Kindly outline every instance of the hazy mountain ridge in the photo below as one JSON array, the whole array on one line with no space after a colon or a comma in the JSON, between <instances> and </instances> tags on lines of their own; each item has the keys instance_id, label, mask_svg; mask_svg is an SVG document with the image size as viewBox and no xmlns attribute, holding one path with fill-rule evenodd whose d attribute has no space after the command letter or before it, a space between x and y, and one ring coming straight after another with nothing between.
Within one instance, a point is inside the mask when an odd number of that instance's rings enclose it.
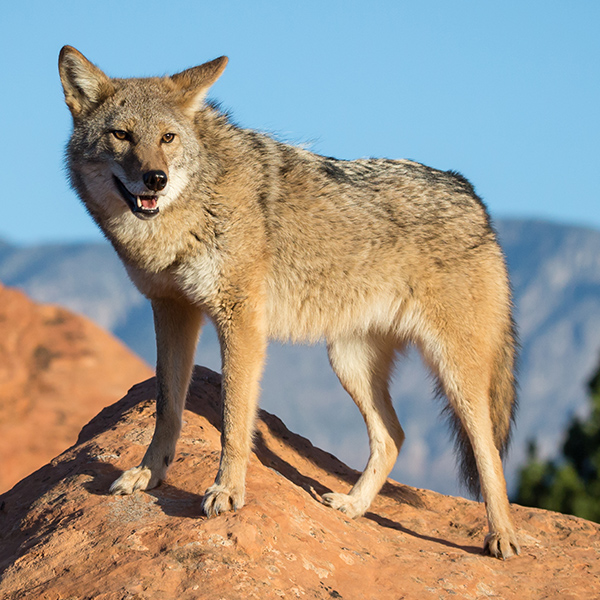
<instances>
[{"instance_id":1,"label":"hazy mountain ridge","mask_svg":"<svg viewBox=\"0 0 600 600\"><path fill-rule=\"evenodd\" d=\"M146 301L131 284L123 266L108 243L78 243L74 244L48 244L21 248L8 245L0 246L0 280L6 285L20 287L33 299L40 302L55 303L90 317L100 325L112 331L126 323L135 308L143 306Z\"/></svg>"},{"instance_id":2,"label":"hazy mountain ridge","mask_svg":"<svg viewBox=\"0 0 600 600\"><path fill-rule=\"evenodd\" d=\"M573 413L586 411L586 383L600 356L600 231L540 221L500 220L496 225L509 263L522 348L520 366L520 409L507 471L509 481L514 480L515 467L523 459L526 440L537 436L545 455L556 452L564 426ZM150 305L135 291L114 251L105 243L90 244L50 245L20 248L0 243L0 282L21 288L38 301L57 303L86 315L112 331L149 362L154 363L155 349ZM292 428L355 467L362 468L368 452L366 433L361 417L331 371L324 348L272 345L269 350L269 358L263 384L262 406L280 416ZM392 394L408 439L392 476L405 483L449 493L457 492L451 446L442 420L432 416L440 410L431 399L432 386L415 352L399 363ZM211 326L205 328L196 358L197 363L219 369L218 342Z\"/></svg>"}]
</instances>

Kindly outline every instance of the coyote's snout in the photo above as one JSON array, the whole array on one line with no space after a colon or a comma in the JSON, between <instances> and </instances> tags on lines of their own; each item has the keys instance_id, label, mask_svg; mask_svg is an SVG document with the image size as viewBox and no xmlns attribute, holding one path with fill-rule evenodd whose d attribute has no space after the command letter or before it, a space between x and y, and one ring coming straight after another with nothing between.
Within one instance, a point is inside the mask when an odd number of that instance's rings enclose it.
<instances>
[{"instance_id":1,"label":"coyote's snout","mask_svg":"<svg viewBox=\"0 0 600 600\"><path fill-rule=\"evenodd\" d=\"M113 175L115 185L125 201L136 215L141 217L148 216L156 216L159 212L159 208L158 204L159 196L151 193L145 193L135 194L131 193L126 185L115 175ZM149 192L160 192L166 187L168 180L167 175L161 170L146 171L142 177L144 184Z\"/></svg>"},{"instance_id":2,"label":"coyote's snout","mask_svg":"<svg viewBox=\"0 0 600 600\"><path fill-rule=\"evenodd\" d=\"M365 513L392 469L405 437L387 391L395 357L408 344L416 344L436 377L451 412L467 485L484 496L490 528L483 547L493 555L505 558L518 551L500 458L508 442L515 404L515 336L506 266L485 208L468 181L457 173L439 171L411 161L376 159L345 161L321 156L234 125L204 96L228 64L225 56L166 78L111 79L73 48L65 46L59 57L60 76L74 125L66 156L71 180L82 201L121 257L133 282L152 302L157 340L157 410L154 437L140 465L124 473L111 487L111 492L125 494L159 485L173 461L202 318L211 318L219 334L222 355L223 393L222 456L216 480L204 495L203 508L208 516L243 506L246 474L267 340L326 340L331 366L361 412L367 425L371 454L362 476L348 494L334 492L323 495L324 502L354 518Z\"/></svg>"},{"instance_id":3,"label":"coyote's snout","mask_svg":"<svg viewBox=\"0 0 600 600\"><path fill-rule=\"evenodd\" d=\"M122 157L120 161L115 161L113 173L113 180L116 188L125 202L134 214L140 218L152 218L160 212L159 199L168 193L167 187L169 182L167 173L168 169L165 153L161 146L165 144L171 144L175 138L175 133L166 133L157 141L148 145L148 141L143 136L135 135L131 132L116 129L111 131L113 138L112 142L113 146L119 149Z\"/></svg>"}]
</instances>

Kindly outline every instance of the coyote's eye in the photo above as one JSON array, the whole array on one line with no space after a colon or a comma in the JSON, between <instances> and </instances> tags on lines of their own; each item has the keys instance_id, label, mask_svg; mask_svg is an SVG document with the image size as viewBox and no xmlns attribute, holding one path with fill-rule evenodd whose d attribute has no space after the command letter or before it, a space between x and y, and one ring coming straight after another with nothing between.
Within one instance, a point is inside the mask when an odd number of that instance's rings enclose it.
<instances>
[{"instance_id":1,"label":"coyote's eye","mask_svg":"<svg viewBox=\"0 0 600 600\"><path fill-rule=\"evenodd\" d=\"M127 140L131 137L129 135L126 131L120 130L116 130L112 131L112 133L115 138L122 141Z\"/></svg>"},{"instance_id":2,"label":"coyote's eye","mask_svg":"<svg viewBox=\"0 0 600 600\"><path fill-rule=\"evenodd\" d=\"M162 143L166 143L167 144L171 143L174 139L175 138L175 134L171 133L167 133L163 135L161 139Z\"/></svg>"}]
</instances>

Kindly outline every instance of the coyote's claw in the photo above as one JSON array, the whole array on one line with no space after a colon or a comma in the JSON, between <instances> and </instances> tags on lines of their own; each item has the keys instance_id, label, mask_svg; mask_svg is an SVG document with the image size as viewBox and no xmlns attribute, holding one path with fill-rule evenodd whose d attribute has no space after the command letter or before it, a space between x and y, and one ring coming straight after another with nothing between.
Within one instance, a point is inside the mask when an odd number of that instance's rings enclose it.
<instances>
[{"instance_id":1,"label":"coyote's claw","mask_svg":"<svg viewBox=\"0 0 600 600\"><path fill-rule=\"evenodd\" d=\"M496 532L490 533L486 536L484 544L484 552L489 554L493 557L505 560L506 559L512 556L520 554L520 548L515 535L512 531L506 531L504 532Z\"/></svg>"},{"instance_id":2,"label":"coyote's claw","mask_svg":"<svg viewBox=\"0 0 600 600\"><path fill-rule=\"evenodd\" d=\"M222 512L226 512L231 510L236 511L244 505L244 495L243 491L237 491L231 490L224 485L214 484L206 490L202 503L202 510L208 517L217 516Z\"/></svg>"},{"instance_id":3,"label":"coyote's claw","mask_svg":"<svg viewBox=\"0 0 600 600\"><path fill-rule=\"evenodd\" d=\"M322 495L322 500L324 504L341 512L348 516L350 518L355 518L361 516L365 513L367 507L363 507L358 498L345 494L331 492Z\"/></svg>"},{"instance_id":4,"label":"coyote's claw","mask_svg":"<svg viewBox=\"0 0 600 600\"><path fill-rule=\"evenodd\" d=\"M110 487L109 492L115 495L128 495L138 490L144 490L151 489L159 485L160 481L157 477L153 479L151 469L143 466L139 466L128 470L121 475Z\"/></svg>"}]
</instances>

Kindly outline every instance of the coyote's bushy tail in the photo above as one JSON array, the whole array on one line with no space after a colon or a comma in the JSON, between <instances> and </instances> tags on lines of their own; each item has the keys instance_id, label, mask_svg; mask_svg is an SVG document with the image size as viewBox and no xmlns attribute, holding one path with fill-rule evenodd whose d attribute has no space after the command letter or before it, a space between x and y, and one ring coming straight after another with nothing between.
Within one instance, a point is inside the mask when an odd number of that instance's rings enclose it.
<instances>
[{"instance_id":1,"label":"coyote's bushy tail","mask_svg":"<svg viewBox=\"0 0 600 600\"><path fill-rule=\"evenodd\" d=\"M503 459L510 442L511 428L516 414L517 402L516 363L518 345L515 324L511 319L495 358L489 392L490 410L495 444ZM463 482L471 494L478 499L481 495L479 475L473 450L469 437L459 417L453 409L448 402L447 411L455 439L457 455L459 455L459 467Z\"/></svg>"}]
</instances>

